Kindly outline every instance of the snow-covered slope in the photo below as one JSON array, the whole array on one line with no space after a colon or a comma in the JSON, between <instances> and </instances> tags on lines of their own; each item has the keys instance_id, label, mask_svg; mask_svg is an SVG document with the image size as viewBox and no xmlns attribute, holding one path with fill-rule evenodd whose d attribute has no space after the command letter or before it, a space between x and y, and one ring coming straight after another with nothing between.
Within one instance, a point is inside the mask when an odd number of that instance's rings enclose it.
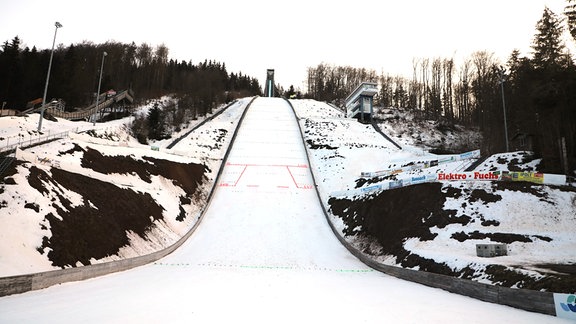
<instances>
[{"instance_id":1,"label":"snow-covered slope","mask_svg":"<svg viewBox=\"0 0 576 324\"><path fill-rule=\"evenodd\" d=\"M205 127L200 127L171 149L165 149L170 141L155 142L150 146L139 144L127 131L132 118L96 124L59 120L55 122L44 120L43 135L36 132L37 116L0 118L0 129L6 146L19 137L22 143L29 138L70 131L69 136L16 152L17 162L4 174L0 190L0 277L96 263L147 254L171 245L194 225L205 206L207 196L233 132L244 109L249 102L248 97L232 105ZM202 121L197 119L179 133L184 133ZM148 105L140 108L140 113L145 113ZM78 134L77 129L90 130Z\"/></svg>"},{"instance_id":2,"label":"snow-covered slope","mask_svg":"<svg viewBox=\"0 0 576 324\"><path fill-rule=\"evenodd\" d=\"M479 138L475 132L441 129L428 122L410 123L410 113L387 110L385 114L399 118L383 118L379 126L401 145L401 150L377 133L373 127L343 118L343 113L326 104L310 100L291 100L300 120L311 157L311 167L314 171L323 202L332 213L332 222L358 247L381 262L425 270L440 267L444 273L490 282L503 281L494 272L506 273L506 278L516 278L513 274L520 273L523 280L530 277L530 285L552 275L573 280L574 264L572 252L576 246L575 192L568 188L483 182L458 182L412 186L401 190L385 191L370 189L405 177L420 177L462 170L470 165L470 160L450 162L424 169L416 169L389 177L361 178L360 173L397 168L423 161L446 157L428 152L436 146L467 147ZM192 225L198 212L203 208L202 200L211 184L230 135L248 101L244 99L227 109L223 114L192 133L170 150L164 149L171 141L153 142L160 152L138 144L125 130L131 119L97 124L97 130L23 150L23 156L34 162L18 162L5 177L0 189L0 276L48 270L63 266L72 266L139 255L169 245ZM71 256L60 253L62 261L55 264L48 256L57 246L65 252L67 244L56 244L75 237L64 230L56 237L53 230L66 218L84 208L102 211L108 206L90 195L105 194L89 188L103 187L123 193L131 191L142 203L129 208L140 208L151 200L159 212L141 215L144 230L121 228L125 237L97 255L84 255L73 264ZM538 160L532 160L525 153L517 152L492 157L477 167L478 171L512 170L537 171ZM36 136L37 115L0 118L1 139L6 142ZM196 165L206 168L195 199L190 193L191 184L182 182L182 177L164 169L190 168ZM508 243L509 256L489 259L476 257L475 243L502 242ZM45 121L45 133L90 128L91 123L60 121L56 123ZM386 236L401 243L390 249L381 226L387 222L393 230ZM505 286L522 286L527 284L514 279L506 279ZM71 183L68 176L81 175L84 182ZM359 203L358 207L341 207L351 202ZM183 134L194 125L190 125L172 138ZM93 242L102 242L102 235L95 238Z\"/></svg>"},{"instance_id":3,"label":"snow-covered slope","mask_svg":"<svg viewBox=\"0 0 576 324\"><path fill-rule=\"evenodd\" d=\"M0 323L59 323L73 321L85 323L232 323L454 323L466 322L485 323L561 323L562 319L482 301L398 279L374 270L359 261L338 241L329 227L312 185L312 175L292 112L283 100L278 98L259 98L248 111L203 221L190 238L174 252L157 262L126 271L88 280L57 285L45 289L0 298Z\"/></svg>"},{"instance_id":4,"label":"snow-covered slope","mask_svg":"<svg viewBox=\"0 0 576 324\"><path fill-rule=\"evenodd\" d=\"M461 181L422 184L391 190L368 190L372 188L388 188L389 183L399 179L420 179L424 176L435 178L437 174L464 170L471 163L464 161L444 163L430 168L410 170L385 176L366 179L360 176L361 172L394 169L418 160L448 160L445 156L426 153L434 148L467 147L479 135L454 127L448 132L427 121L413 122L408 112L387 110L380 127L402 145L402 150L392 146L370 126L353 121L336 118L337 111L328 105L312 101L292 101L304 130L324 202L336 227L359 249L382 263L435 272L501 285L573 293L576 285L576 267L573 256L576 245L576 190L572 187L545 186L521 182L475 182ZM537 171L538 161L525 152L513 152L490 157L474 170L479 172L498 171ZM508 243L508 255L494 258L485 258L476 256L476 244L483 243Z\"/></svg>"}]
</instances>

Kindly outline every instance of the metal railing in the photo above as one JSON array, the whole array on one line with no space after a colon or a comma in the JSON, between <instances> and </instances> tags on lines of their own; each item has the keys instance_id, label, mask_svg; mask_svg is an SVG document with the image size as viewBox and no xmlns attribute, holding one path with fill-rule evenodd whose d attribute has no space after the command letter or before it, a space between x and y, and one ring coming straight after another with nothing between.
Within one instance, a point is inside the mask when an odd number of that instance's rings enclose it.
<instances>
[{"instance_id":1,"label":"metal railing","mask_svg":"<svg viewBox=\"0 0 576 324\"><path fill-rule=\"evenodd\" d=\"M33 135L29 135L26 139L26 136L20 136L9 138L4 139L5 143L0 143L0 154L13 151L18 147L29 147L41 143L57 139L68 137L70 130L61 132L51 134L49 131L48 134L40 135L42 134ZM78 132L78 129L75 130Z\"/></svg>"}]
</instances>

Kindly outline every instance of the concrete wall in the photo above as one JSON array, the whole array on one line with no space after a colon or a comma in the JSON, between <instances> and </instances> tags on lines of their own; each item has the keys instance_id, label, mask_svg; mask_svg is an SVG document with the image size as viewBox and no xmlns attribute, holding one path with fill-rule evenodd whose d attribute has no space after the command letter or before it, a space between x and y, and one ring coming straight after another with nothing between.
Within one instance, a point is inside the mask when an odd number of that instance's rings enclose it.
<instances>
[{"instance_id":1,"label":"concrete wall","mask_svg":"<svg viewBox=\"0 0 576 324\"><path fill-rule=\"evenodd\" d=\"M488 302L510 306L529 311L552 315L556 315L553 293L503 287L485 284L469 280L433 273L402 268L394 266L384 265L373 260L356 249L349 243L344 238L331 221L320 195L317 185L315 185L317 195L324 212L326 219L332 230L341 243L355 256L361 261L367 265L379 271L398 278L422 284L430 287L439 288L454 293L467 296ZM313 171L314 167L310 159L301 127L300 132L302 135L302 142L305 146L308 157L308 163ZM296 113L291 104L290 104L296 117ZM313 183L317 184L315 178ZM312 176L314 179L314 174L312 171Z\"/></svg>"},{"instance_id":2,"label":"concrete wall","mask_svg":"<svg viewBox=\"0 0 576 324\"><path fill-rule=\"evenodd\" d=\"M209 208L216 185L221 175L230 151L236 138L238 131L248 109L256 97L254 97L247 106L243 113L235 130L227 150L223 158L219 171L213 184L206 205L199 219L189 231L180 239L172 245L164 249L150 254L123 260L108 262L74 268L70 268L37 273L4 277L0 277L0 297L13 294L23 293L28 291L41 289L66 282L79 281L130 269L154 262L173 252L183 244L195 231L204 217L204 212Z\"/></svg>"}]
</instances>

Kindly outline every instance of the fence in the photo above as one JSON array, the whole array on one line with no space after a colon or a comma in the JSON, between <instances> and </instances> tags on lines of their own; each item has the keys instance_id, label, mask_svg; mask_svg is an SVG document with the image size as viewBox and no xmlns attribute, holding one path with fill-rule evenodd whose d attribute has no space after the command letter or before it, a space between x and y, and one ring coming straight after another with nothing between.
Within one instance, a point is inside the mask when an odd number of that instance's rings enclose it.
<instances>
[{"instance_id":1,"label":"fence","mask_svg":"<svg viewBox=\"0 0 576 324\"><path fill-rule=\"evenodd\" d=\"M39 134L35 136L29 134L28 138L22 136L7 138L2 141L6 142L0 147L0 153L15 151L16 147L29 147L41 143L47 142L55 139L59 139L64 138L69 136L69 131L60 132L51 134L49 131L47 135L41 135Z\"/></svg>"}]
</instances>

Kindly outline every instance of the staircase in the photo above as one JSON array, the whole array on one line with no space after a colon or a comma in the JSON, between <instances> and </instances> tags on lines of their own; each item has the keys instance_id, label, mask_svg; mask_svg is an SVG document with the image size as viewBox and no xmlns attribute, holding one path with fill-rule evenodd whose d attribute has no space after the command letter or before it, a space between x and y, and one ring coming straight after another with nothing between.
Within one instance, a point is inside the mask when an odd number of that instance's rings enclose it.
<instances>
[{"instance_id":1,"label":"staircase","mask_svg":"<svg viewBox=\"0 0 576 324\"><path fill-rule=\"evenodd\" d=\"M66 119L85 119L97 113L111 105L116 102L120 101L125 100L131 103L134 101L133 94L132 90L125 90L118 93L112 97L107 97L105 93L101 94L99 100L98 107L95 103L86 108L75 112L68 112L51 108L47 108L46 111L50 114L55 117Z\"/></svg>"}]
</instances>

